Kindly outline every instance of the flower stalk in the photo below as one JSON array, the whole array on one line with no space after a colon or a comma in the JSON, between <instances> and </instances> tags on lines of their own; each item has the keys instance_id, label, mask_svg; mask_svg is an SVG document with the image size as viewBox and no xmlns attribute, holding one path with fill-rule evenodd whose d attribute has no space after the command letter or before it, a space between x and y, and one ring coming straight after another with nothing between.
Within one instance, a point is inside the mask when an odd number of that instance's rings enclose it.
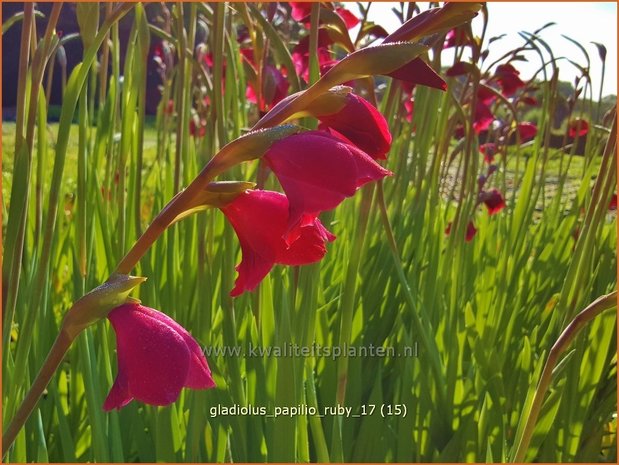
<instances>
[{"instance_id":1,"label":"flower stalk","mask_svg":"<svg viewBox=\"0 0 619 465\"><path fill-rule=\"evenodd\" d=\"M511 461L513 463L522 463L525 458L543 403L546 394L551 385L553 372L561 356L584 327L596 317L605 311L617 307L617 290L597 299L578 314L565 329L552 347L550 351L541 375L529 411L522 412L521 421L526 418L520 439L517 443L517 447Z\"/></svg>"}]
</instances>

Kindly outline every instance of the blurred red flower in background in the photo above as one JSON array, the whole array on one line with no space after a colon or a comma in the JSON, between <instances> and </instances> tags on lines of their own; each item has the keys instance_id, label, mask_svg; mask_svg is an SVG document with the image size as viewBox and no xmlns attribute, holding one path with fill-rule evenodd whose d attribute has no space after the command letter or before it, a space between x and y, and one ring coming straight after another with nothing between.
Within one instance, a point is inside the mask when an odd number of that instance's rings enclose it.
<instances>
[{"instance_id":1,"label":"blurred red flower in background","mask_svg":"<svg viewBox=\"0 0 619 465\"><path fill-rule=\"evenodd\" d=\"M521 141L524 142L528 141L534 138L537 133L537 129L536 125L530 122L524 122L517 125L517 130L519 134Z\"/></svg>"},{"instance_id":2,"label":"blurred red flower in background","mask_svg":"<svg viewBox=\"0 0 619 465\"><path fill-rule=\"evenodd\" d=\"M513 65L508 63L497 66L493 77L498 81L500 87L503 94L508 97L513 95L518 89L524 87L525 83L520 79L519 74L520 74Z\"/></svg>"},{"instance_id":3,"label":"blurred red flower in background","mask_svg":"<svg viewBox=\"0 0 619 465\"><path fill-rule=\"evenodd\" d=\"M465 242L469 242L473 239L477 232L477 230L474 225L475 224L471 221L470 220L467 224L467 228L465 238ZM452 226L452 223L450 222L445 230L445 235L450 235Z\"/></svg>"},{"instance_id":4,"label":"blurred red flower in background","mask_svg":"<svg viewBox=\"0 0 619 465\"><path fill-rule=\"evenodd\" d=\"M589 129L589 125L587 121L580 118L576 118L568 122L568 136L572 138L581 137L587 135Z\"/></svg>"},{"instance_id":5,"label":"blurred red flower in background","mask_svg":"<svg viewBox=\"0 0 619 465\"><path fill-rule=\"evenodd\" d=\"M501 211L505 206L505 202L503 197L501 193L496 189L492 189L491 191L480 192L480 201L484 203L487 208L490 215L493 215Z\"/></svg>"}]
</instances>

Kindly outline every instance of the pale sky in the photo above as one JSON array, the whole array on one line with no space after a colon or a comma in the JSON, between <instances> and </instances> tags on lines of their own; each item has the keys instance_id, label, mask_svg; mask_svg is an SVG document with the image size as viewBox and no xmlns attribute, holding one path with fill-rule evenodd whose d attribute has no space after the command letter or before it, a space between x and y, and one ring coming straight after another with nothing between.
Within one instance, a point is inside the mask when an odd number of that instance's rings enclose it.
<instances>
[{"instance_id":1,"label":"pale sky","mask_svg":"<svg viewBox=\"0 0 619 465\"><path fill-rule=\"evenodd\" d=\"M521 46L525 41L517 34L522 31L532 33L550 21L556 23L540 33L540 37L551 47L555 57L564 56L585 67L587 61L578 47L561 36L566 35L579 42L588 52L591 64L590 69L594 97L597 101L601 77L601 62L597 48L592 42L603 43L607 49L606 68L603 95L617 94L617 4L613 2L488 2L489 20L484 46L487 46L487 38L507 34L504 38L492 43L486 65L492 62L508 51ZM399 4L395 2L373 2L370 11L370 20L380 24L390 33L399 26L399 21L390 9ZM522 77L526 81L542 64L536 52L528 52L527 57L529 62L514 62ZM558 62L560 80L572 82L579 71L565 59ZM483 19L479 16L473 20L473 31L480 36ZM454 57L444 51L444 63L448 63L448 57ZM428 8L428 3L418 3L423 11ZM356 13L356 4L350 3L349 8Z\"/></svg>"}]
</instances>

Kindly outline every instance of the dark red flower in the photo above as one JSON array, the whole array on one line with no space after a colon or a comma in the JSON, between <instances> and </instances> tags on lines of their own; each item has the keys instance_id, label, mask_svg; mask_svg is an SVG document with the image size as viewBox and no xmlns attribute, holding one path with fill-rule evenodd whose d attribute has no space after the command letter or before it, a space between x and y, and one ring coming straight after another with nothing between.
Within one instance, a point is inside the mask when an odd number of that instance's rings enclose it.
<instances>
[{"instance_id":1,"label":"dark red flower","mask_svg":"<svg viewBox=\"0 0 619 465\"><path fill-rule=\"evenodd\" d=\"M469 73L470 69L470 64L460 61L459 61L452 66L446 70L445 74L448 76L452 77L464 75Z\"/></svg>"},{"instance_id":2,"label":"dark red flower","mask_svg":"<svg viewBox=\"0 0 619 465\"><path fill-rule=\"evenodd\" d=\"M494 160L497 151L496 144L494 143L484 143L479 146L479 150L484 156L484 160L487 164L491 164Z\"/></svg>"},{"instance_id":3,"label":"dark red flower","mask_svg":"<svg viewBox=\"0 0 619 465\"><path fill-rule=\"evenodd\" d=\"M191 118L189 122L189 132L192 137L198 137L200 138L206 135L206 120L201 120L196 124L195 118Z\"/></svg>"},{"instance_id":4,"label":"dark red flower","mask_svg":"<svg viewBox=\"0 0 619 465\"><path fill-rule=\"evenodd\" d=\"M240 51L242 57L253 67L255 67L254 55L253 48L249 47L250 48L241 48Z\"/></svg>"},{"instance_id":5,"label":"dark red flower","mask_svg":"<svg viewBox=\"0 0 619 465\"><path fill-rule=\"evenodd\" d=\"M457 124L454 130L454 135L453 133L454 138L458 139L462 139L465 135L465 130L464 125L460 124Z\"/></svg>"},{"instance_id":6,"label":"dark red flower","mask_svg":"<svg viewBox=\"0 0 619 465\"><path fill-rule=\"evenodd\" d=\"M466 242L470 242L474 237L476 234L477 230L474 225L472 221L468 221L465 239Z\"/></svg>"},{"instance_id":7,"label":"dark red flower","mask_svg":"<svg viewBox=\"0 0 619 465\"><path fill-rule=\"evenodd\" d=\"M476 234L477 230L474 225L472 221L468 221L465 239L466 242L470 242L474 237ZM452 223L450 222L445 230L445 235L450 235L452 226Z\"/></svg>"},{"instance_id":8,"label":"dark red flower","mask_svg":"<svg viewBox=\"0 0 619 465\"><path fill-rule=\"evenodd\" d=\"M501 211L506 205L504 199L502 195L497 189L493 189L493 190L480 193L480 201L484 203L486 206L490 215L493 215Z\"/></svg>"},{"instance_id":9,"label":"dark red flower","mask_svg":"<svg viewBox=\"0 0 619 465\"><path fill-rule=\"evenodd\" d=\"M478 134L483 131L487 130L495 119L493 114L488 106L477 100L475 115L475 119L473 125L474 131Z\"/></svg>"},{"instance_id":10,"label":"dark red flower","mask_svg":"<svg viewBox=\"0 0 619 465\"><path fill-rule=\"evenodd\" d=\"M537 133L537 129L536 125L530 122L524 122L518 124L517 129L520 136L521 142L525 142L530 140L534 138Z\"/></svg>"},{"instance_id":11,"label":"dark red flower","mask_svg":"<svg viewBox=\"0 0 619 465\"><path fill-rule=\"evenodd\" d=\"M333 209L347 197L353 196L356 190L368 182L380 179L392 173L379 165L367 154L355 146L323 131L309 131L287 137L273 144L263 158L278 178L290 202L290 214L286 239L290 243L292 230L302 224L306 216L314 217L321 212Z\"/></svg>"},{"instance_id":12,"label":"dark red flower","mask_svg":"<svg viewBox=\"0 0 619 465\"><path fill-rule=\"evenodd\" d=\"M510 64L508 63L497 66L494 76L500 85L503 95L507 96L511 96L520 88L524 87L525 83L519 78L519 72Z\"/></svg>"},{"instance_id":13,"label":"dark red flower","mask_svg":"<svg viewBox=\"0 0 619 465\"><path fill-rule=\"evenodd\" d=\"M609 210L617 210L617 195L618 194L614 193L611 198L609 205Z\"/></svg>"},{"instance_id":14,"label":"dark red flower","mask_svg":"<svg viewBox=\"0 0 619 465\"><path fill-rule=\"evenodd\" d=\"M174 101L173 99L169 99L165 107L164 113L171 115L174 113Z\"/></svg>"},{"instance_id":15,"label":"dark red flower","mask_svg":"<svg viewBox=\"0 0 619 465\"><path fill-rule=\"evenodd\" d=\"M176 401L183 387L194 389L207 389L215 386L206 360L200 346L184 328L168 316L156 310L135 303L127 303L112 310L107 316L116 332L118 360L118 372L114 383L103 405L104 410L120 409L134 399L153 405L164 406Z\"/></svg>"},{"instance_id":16,"label":"dark red flower","mask_svg":"<svg viewBox=\"0 0 619 465\"><path fill-rule=\"evenodd\" d=\"M319 120L338 135L342 135L374 159L386 159L386 154L390 149L392 138L387 122L380 112L366 100L350 92L346 97L346 101L344 107L336 113L318 116Z\"/></svg>"},{"instance_id":17,"label":"dark red flower","mask_svg":"<svg viewBox=\"0 0 619 465\"><path fill-rule=\"evenodd\" d=\"M536 98L532 96L525 96L520 99L520 101L523 103L527 105L533 106L537 106L538 104L538 102Z\"/></svg>"},{"instance_id":18,"label":"dark red flower","mask_svg":"<svg viewBox=\"0 0 619 465\"><path fill-rule=\"evenodd\" d=\"M478 88L477 95L478 102L480 102L484 104L485 105L489 105L494 101L496 97L494 93L490 90L490 88L484 85L480 85Z\"/></svg>"},{"instance_id":19,"label":"dark red flower","mask_svg":"<svg viewBox=\"0 0 619 465\"><path fill-rule=\"evenodd\" d=\"M581 137L585 136L588 132L589 128L589 124L586 120L579 118L575 118L568 123L568 136L572 138Z\"/></svg>"},{"instance_id":20,"label":"dark red flower","mask_svg":"<svg viewBox=\"0 0 619 465\"><path fill-rule=\"evenodd\" d=\"M232 225L240 241L242 253L242 262L237 266L238 276L230 296L238 296L244 292L253 290L269 272L275 264L298 265L313 263L321 260L326 252L326 242L332 241L336 238L325 228L317 217L305 214L293 232L294 240L287 244L283 238L289 223L289 203L286 196L277 192L258 190L250 190L240 195L222 210Z\"/></svg>"}]
</instances>

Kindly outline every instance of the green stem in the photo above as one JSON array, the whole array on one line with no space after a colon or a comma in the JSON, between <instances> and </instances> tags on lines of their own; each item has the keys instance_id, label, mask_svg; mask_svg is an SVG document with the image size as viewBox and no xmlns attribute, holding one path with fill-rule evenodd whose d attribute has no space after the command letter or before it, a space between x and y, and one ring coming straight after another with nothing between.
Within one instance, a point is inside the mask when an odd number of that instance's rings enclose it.
<instances>
[{"instance_id":1,"label":"green stem","mask_svg":"<svg viewBox=\"0 0 619 465\"><path fill-rule=\"evenodd\" d=\"M524 411L521 418L526 418L526 422L523 430L522 436L519 442L515 453L511 461L520 463L523 462L531 440L536 424L538 418L542 408L545 395L551 385L553 371L561 355L585 326L597 316L609 309L616 307L617 303L617 291L600 297L599 297L576 316L565 329L553 346L550 351L538 383L529 412Z\"/></svg>"}]
</instances>

